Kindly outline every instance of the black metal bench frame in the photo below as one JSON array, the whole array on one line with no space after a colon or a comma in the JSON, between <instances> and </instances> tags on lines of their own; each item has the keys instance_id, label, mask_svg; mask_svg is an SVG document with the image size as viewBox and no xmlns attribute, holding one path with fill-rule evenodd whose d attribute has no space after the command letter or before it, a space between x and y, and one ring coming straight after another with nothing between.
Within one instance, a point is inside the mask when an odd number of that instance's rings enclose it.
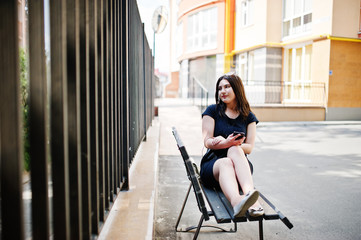
<instances>
[{"instance_id":1,"label":"black metal bench frame","mask_svg":"<svg viewBox=\"0 0 361 240\"><path fill-rule=\"evenodd\" d=\"M263 240L263 220L275 220L280 219L290 230L293 226L292 223L260 192L260 196L269 207L269 208L273 209L273 213L265 213L263 216L255 217L248 216L248 212L245 216L234 218L233 215L233 208L221 190L208 188L201 183L197 166L189 156L174 126L172 131L183 159L187 173L188 179L191 181L179 215L175 227L176 232L187 232L196 229L193 239L197 239L201 228L204 227L210 227L215 228L224 232L237 232L237 222L258 221L259 223L259 239ZM184 229L178 229L178 226L182 217L188 198L192 188L193 188L201 216L197 226L191 226ZM227 229L212 225L203 225L203 221L208 221L211 217L215 217L215 219L218 224L234 222L234 228L226 230ZM211 210L207 209L203 195L205 197Z\"/></svg>"}]
</instances>

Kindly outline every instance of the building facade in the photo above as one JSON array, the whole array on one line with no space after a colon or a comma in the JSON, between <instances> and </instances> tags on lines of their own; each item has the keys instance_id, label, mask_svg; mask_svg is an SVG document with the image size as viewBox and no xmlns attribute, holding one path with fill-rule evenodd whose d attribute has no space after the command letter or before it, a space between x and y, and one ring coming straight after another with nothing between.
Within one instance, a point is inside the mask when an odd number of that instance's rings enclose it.
<instances>
[{"instance_id":1,"label":"building facade","mask_svg":"<svg viewBox=\"0 0 361 240\"><path fill-rule=\"evenodd\" d=\"M360 22L361 0L325 0L321 1L309 0L254 0L194 1L183 0L179 3L178 20L178 28L182 33L182 40L177 45L179 62L181 66L179 74L181 86L187 85L195 77L213 94L215 81L222 73L235 72L241 76L246 89L246 93L253 110L262 121L317 120L361 120L361 57ZM185 86L179 91L184 94Z\"/></svg>"},{"instance_id":2,"label":"building facade","mask_svg":"<svg viewBox=\"0 0 361 240\"><path fill-rule=\"evenodd\" d=\"M26 48L26 38L27 40L26 30L27 18L25 10L26 8L25 4L25 0L19 0L17 1L18 11L18 22L17 20L18 28L18 32L19 46L24 49Z\"/></svg>"}]
</instances>

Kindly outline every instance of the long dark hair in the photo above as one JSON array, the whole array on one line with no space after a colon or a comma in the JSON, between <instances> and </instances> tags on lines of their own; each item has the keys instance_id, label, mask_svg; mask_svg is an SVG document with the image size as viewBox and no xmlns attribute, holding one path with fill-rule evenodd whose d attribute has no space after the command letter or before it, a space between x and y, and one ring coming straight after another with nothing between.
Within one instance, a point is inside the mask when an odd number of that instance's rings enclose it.
<instances>
[{"instance_id":1,"label":"long dark hair","mask_svg":"<svg viewBox=\"0 0 361 240\"><path fill-rule=\"evenodd\" d=\"M225 115L226 105L224 102L219 99L219 89L218 89L220 81L224 79L228 81L230 84L235 94L237 105L237 109L239 112L242 119L245 120L248 116L251 110L250 107L248 100L247 100L244 88L242 81L240 77L234 74L229 74L221 76L217 81L216 86L215 98L220 114Z\"/></svg>"}]
</instances>

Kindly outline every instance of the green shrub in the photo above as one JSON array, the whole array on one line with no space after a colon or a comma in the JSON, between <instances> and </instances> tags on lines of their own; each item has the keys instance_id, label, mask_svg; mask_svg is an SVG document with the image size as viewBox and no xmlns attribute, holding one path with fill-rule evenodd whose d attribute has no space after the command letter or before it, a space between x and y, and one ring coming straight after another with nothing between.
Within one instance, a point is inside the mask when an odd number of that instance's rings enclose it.
<instances>
[{"instance_id":1,"label":"green shrub","mask_svg":"<svg viewBox=\"0 0 361 240\"><path fill-rule=\"evenodd\" d=\"M28 72L28 64L26 54L24 49L20 48L19 54L20 64L20 82L21 104L23 115L23 134L24 140L23 138L24 146L24 170L29 171L30 169L30 156L29 152L30 148L29 135L29 114L28 93L28 85L29 87L28 75L27 70Z\"/></svg>"}]
</instances>

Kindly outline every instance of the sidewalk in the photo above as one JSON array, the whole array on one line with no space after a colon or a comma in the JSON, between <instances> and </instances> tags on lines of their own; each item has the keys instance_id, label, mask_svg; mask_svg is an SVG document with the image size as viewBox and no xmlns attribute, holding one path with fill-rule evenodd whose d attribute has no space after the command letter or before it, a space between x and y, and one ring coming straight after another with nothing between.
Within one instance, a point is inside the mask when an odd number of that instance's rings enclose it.
<instances>
[{"instance_id":1,"label":"sidewalk","mask_svg":"<svg viewBox=\"0 0 361 240\"><path fill-rule=\"evenodd\" d=\"M160 126L158 118L154 118L152 125L147 132L147 141L142 142L137 152L130 168L129 177L129 181L130 187L129 191L121 191L118 196L100 233L98 240L129 240L135 240L142 239L151 240L153 237L153 226L154 210L156 194L157 172L159 141L159 132Z\"/></svg>"},{"instance_id":2,"label":"sidewalk","mask_svg":"<svg viewBox=\"0 0 361 240\"><path fill-rule=\"evenodd\" d=\"M102 240L117 239L126 239L132 240L145 239L149 240L155 238L153 228L155 213L159 206L157 197L158 183L159 161L158 156L171 156L179 157L179 152L171 131L174 125L184 137L183 138L185 144L189 146L188 150L190 154L201 154L200 150L202 145L201 136L201 118L199 110L191 104L189 100L169 99L160 99L155 103L159 108L159 116L154 119L152 125L147 133L147 141L142 143L134 159L130 169L130 191L120 192L115 202L103 227L98 239ZM179 205L176 205L177 212Z\"/></svg>"},{"instance_id":3,"label":"sidewalk","mask_svg":"<svg viewBox=\"0 0 361 240\"><path fill-rule=\"evenodd\" d=\"M358 207L361 196L361 122L316 122L264 123L258 123L256 146L250 158L254 165L254 181L257 188L263 193L288 217L295 227L290 231L281 221L265 221L264 226L264 235L266 239L360 239L361 211ZM193 233L175 233L174 227L189 184L182 160L171 132L172 126L176 127L190 155L198 162L204 152L201 133L201 115L199 110L186 100L172 99L159 99L156 103L159 108L159 116L154 121L147 134L147 141L142 144L131 167L130 182L130 190L119 194L100 235L98 239L192 239ZM198 239L258 239L258 223L238 223L238 233L215 233L208 229L202 229ZM191 194L179 227L197 224L200 216L193 194ZM206 223L212 224L213 220Z\"/></svg>"}]
</instances>

